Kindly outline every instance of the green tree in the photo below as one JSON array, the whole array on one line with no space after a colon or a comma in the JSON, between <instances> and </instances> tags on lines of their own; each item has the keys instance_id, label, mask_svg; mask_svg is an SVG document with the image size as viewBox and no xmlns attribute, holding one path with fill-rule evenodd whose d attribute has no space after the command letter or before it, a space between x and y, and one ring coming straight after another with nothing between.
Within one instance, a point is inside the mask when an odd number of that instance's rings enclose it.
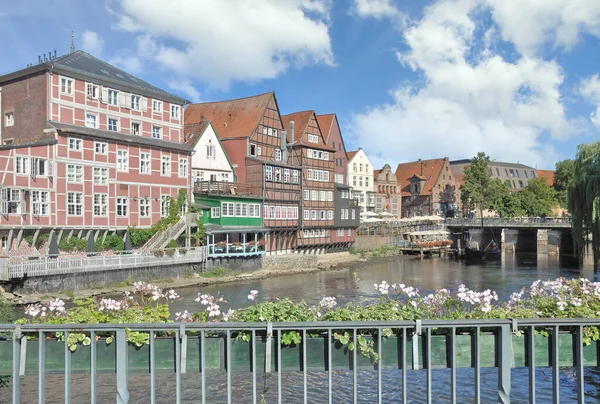
<instances>
[{"instance_id":1,"label":"green tree","mask_svg":"<svg viewBox=\"0 0 600 404\"><path fill-rule=\"evenodd\" d=\"M569 159L557 162L555 166L555 172L554 176L553 187L557 193L557 198L559 203L561 207L566 208L568 207L568 189L573 179L575 170L575 160Z\"/></svg>"},{"instance_id":2,"label":"green tree","mask_svg":"<svg viewBox=\"0 0 600 404\"><path fill-rule=\"evenodd\" d=\"M463 206L469 209L479 209L481 217L483 217L483 210L489 200L489 190L492 179L489 169L490 157L483 152L479 152L464 169L463 185L461 187L461 199Z\"/></svg>"},{"instance_id":3,"label":"green tree","mask_svg":"<svg viewBox=\"0 0 600 404\"><path fill-rule=\"evenodd\" d=\"M572 233L575 249L581 265L583 261L583 253L588 241L588 231L592 236L592 248L594 259L594 265L596 269L600 253L600 148L600 142L589 144L583 144L579 146L574 165L573 175L568 187L568 208L572 215Z\"/></svg>"},{"instance_id":4,"label":"green tree","mask_svg":"<svg viewBox=\"0 0 600 404\"><path fill-rule=\"evenodd\" d=\"M200 214L197 221L197 228L195 233L193 235L194 240L195 238L195 244L198 246L203 246L206 240L206 230L204 225L203 220L202 214Z\"/></svg>"},{"instance_id":5,"label":"green tree","mask_svg":"<svg viewBox=\"0 0 600 404\"><path fill-rule=\"evenodd\" d=\"M527 187L518 193L522 208L527 216L542 217L551 216L553 207L555 207L557 203L556 191L546 183L545 179L539 178L529 180Z\"/></svg>"}]
</instances>

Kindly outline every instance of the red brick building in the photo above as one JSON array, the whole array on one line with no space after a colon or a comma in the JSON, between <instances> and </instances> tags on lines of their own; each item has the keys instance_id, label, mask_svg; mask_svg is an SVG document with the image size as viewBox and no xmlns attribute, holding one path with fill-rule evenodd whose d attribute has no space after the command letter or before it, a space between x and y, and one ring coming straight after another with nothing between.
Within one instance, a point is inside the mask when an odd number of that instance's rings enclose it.
<instances>
[{"instance_id":1,"label":"red brick building","mask_svg":"<svg viewBox=\"0 0 600 404\"><path fill-rule=\"evenodd\" d=\"M300 167L290 160L286 136L275 94L272 92L264 94L233 100L203 103L189 105L186 111L185 122L187 126L207 120L212 122L232 164L237 165L236 169L238 182L254 186L264 198L263 219L264 226L271 228L267 242L267 251L286 251L295 249L298 229L302 172Z\"/></svg>"},{"instance_id":2,"label":"red brick building","mask_svg":"<svg viewBox=\"0 0 600 404\"><path fill-rule=\"evenodd\" d=\"M335 154L334 165L335 167L334 182L337 183L348 185L347 179L347 166L349 158L348 157L343 138L336 114L325 114L323 115L318 115L317 119L327 145L335 150Z\"/></svg>"},{"instance_id":3,"label":"red brick building","mask_svg":"<svg viewBox=\"0 0 600 404\"><path fill-rule=\"evenodd\" d=\"M190 149L183 144L184 105L187 101L164 91L84 52L77 51L0 77L0 169L1 183L0 226L4 228L125 229L129 226L149 227L168 212L168 197L176 198L180 189L190 190Z\"/></svg>"}]
</instances>

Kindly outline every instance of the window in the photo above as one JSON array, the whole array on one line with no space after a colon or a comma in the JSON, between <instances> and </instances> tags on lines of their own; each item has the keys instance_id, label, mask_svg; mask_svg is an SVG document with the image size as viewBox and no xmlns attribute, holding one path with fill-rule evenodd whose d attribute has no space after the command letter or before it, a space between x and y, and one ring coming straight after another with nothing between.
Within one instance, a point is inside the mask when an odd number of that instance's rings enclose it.
<instances>
[{"instance_id":1,"label":"window","mask_svg":"<svg viewBox=\"0 0 600 404\"><path fill-rule=\"evenodd\" d=\"M318 191L316 190L311 190L311 200L315 201L318 200Z\"/></svg>"},{"instance_id":2,"label":"window","mask_svg":"<svg viewBox=\"0 0 600 404\"><path fill-rule=\"evenodd\" d=\"M512 184L513 188L516 188L516 185L515 180L512 180Z\"/></svg>"},{"instance_id":3,"label":"window","mask_svg":"<svg viewBox=\"0 0 600 404\"><path fill-rule=\"evenodd\" d=\"M310 200L310 191L308 190L304 190L303 193L304 197L302 198L305 200Z\"/></svg>"},{"instance_id":4,"label":"window","mask_svg":"<svg viewBox=\"0 0 600 404\"><path fill-rule=\"evenodd\" d=\"M179 119L180 117L180 106L176 105L171 105L171 118L174 119Z\"/></svg>"},{"instance_id":5,"label":"window","mask_svg":"<svg viewBox=\"0 0 600 404\"><path fill-rule=\"evenodd\" d=\"M322 155L323 160L324 160L328 161L329 159L329 153L327 152L323 152L323 157Z\"/></svg>"},{"instance_id":6,"label":"window","mask_svg":"<svg viewBox=\"0 0 600 404\"><path fill-rule=\"evenodd\" d=\"M117 153L117 170L123 172L128 172L129 170L129 164L128 151L126 150L118 150Z\"/></svg>"},{"instance_id":7,"label":"window","mask_svg":"<svg viewBox=\"0 0 600 404\"><path fill-rule=\"evenodd\" d=\"M500 176L500 171L498 167L496 167L496 173L499 178Z\"/></svg>"},{"instance_id":8,"label":"window","mask_svg":"<svg viewBox=\"0 0 600 404\"><path fill-rule=\"evenodd\" d=\"M215 159L216 157L216 147L210 144L206 145L206 155L208 159Z\"/></svg>"},{"instance_id":9,"label":"window","mask_svg":"<svg viewBox=\"0 0 600 404\"><path fill-rule=\"evenodd\" d=\"M104 185L108 184L108 170L107 168L99 167L94 167L93 172L94 172L94 176L93 178L94 184L99 185Z\"/></svg>"},{"instance_id":10,"label":"window","mask_svg":"<svg viewBox=\"0 0 600 404\"><path fill-rule=\"evenodd\" d=\"M106 155L107 153L108 146L107 143L103 142L95 142L94 147L96 155L97 154L101 154Z\"/></svg>"},{"instance_id":11,"label":"window","mask_svg":"<svg viewBox=\"0 0 600 404\"><path fill-rule=\"evenodd\" d=\"M6 127L13 126L14 124L14 114L13 112L9 112L5 114L5 125Z\"/></svg>"},{"instance_id":12,"label":"window","mask_svg":"<svg viewBox=\"0 0 600 404\"><path fill-rule=\"evenodd\" d=\"M161 175L165 175L167 176L171 175L171 160L170 156L162 156L161 159Z\"/></svg>"},{"instance_id":13,"label":"window","mask_svg":"<svg viewBox=\"0 0 600 404\"><path fill-rule=\"evenodd\" d=\"M117 216L121 217L125 217L128 216L128 201L129 199L125 197L117 197L116 200L116 204Z\"/></svg>"},{"instance_id":14,"label":"window","mask_svg":"<svg viewBox=\"0 0 600 404\"><path fill-rule=\"evenodd\" d=\"M141 105L142 105L141 101L141 97L137 95L132 95L131 98L131 109L134 110L141 110Z\"/></svg>"},{"instance_id":15,"label":"window","mask_svg":"<svg viewBox=\"0 0 600 404\"><path fill-rule=\"evenodd\" d=\"M365 177L365 187L369 187L369 177Z\"/></svg>"},{"instance_id":16,"label":"window","mask_svg":"<svg viewBox=\"0 0 600 404\"><path fill-rule=\"evenodd\" d=\"M326 201L326 191L320 191L319 194L319 200L322 201Z\"/></svg>"},{"instance_id":17,"label":"window","mask_svg":"<svg viewBox=\"0 0 600 404\"><path fill-rule=\"evenodd\" d=\"M343 184L343 174L335 174L334 177L334 182L336 183Z\"/></svg>"},{"instance_id":18,"label":"window","mask_svg":"<svg viewBox=\"0 0 600 404\"><path fill-rule=\"evenodd\" d=\"M146 198L143 198L139 200L139 213L140 217L150 217L151 215L151 207L150 200Z\"/></svg>"},{"instance_id":19,"label":"window","mask_svg":"<svg viewBox=\"0 0 600 404\"><path fill-rule=\"evenodd\" d=\"M80 151L82 150L82 139L73 138L69 138L68 140L69 150Z\"/></svg>"},{"instance_id":20,"label":"window","mask_svg":"<svg viewBox=\"0 0 600 404\"><path fill-rule=\"evenodd\" d=\"M519 182L519 184L520 188L524 188L524 184L522 180L517 181Z\"/></svg>"},{"instance_id":21,"label":"window","mask_svg":"<svg viewBox=\"0 0 600 404\"><path fill-rule=\"evenodd\" d=\"M221 205L221 215L224 217L234 217L235 215L235 204L231 202L222 202Z\"/></svg>"},{"instance_id":22,"label":"window","mask_svg":"<svg viewBox=\"0 0 600 404\"><path fill-rule=\"evenodd\" d=\"M152 126L152 137L157 139L161 139L162 137L162 128L157 126Z\"/></svg>"},{"instance_id":23,"label":"window","mask_svg":"<svg viewBox=\"0 0 600 404\"><path fill-rule=\"evenodd\" d=\"M83 211L83 193L79 192L67 192L67 211L68 215L73 216L81 216Z\"/></svg>"},{"instance_id":24,"label":"window","mask_svg":"<svg viewBox=\"0 0 600 404\"><path fill-rule=\"evenodd\" d=\"M256 156L257 154L256 149L256 145L254 144L250 144L250 155L252 156Z\"/></svg>"},{"instance_id":25,"label":"window","mask_svg":"<svg viewBox=\"0 0 600 404\"><path fill-rule=\"evenodd\" d=\"M169 211L171 199L170 196L166 195L161 195L161 217L166 217L169 215Z\"/></svg>"},{"instance_id":26,"label":"window","mask_svg":"<svg viewBox=\"0 0 600 404\"><path fill-rule=\"evenodd\" d=\"M68 78L61 78L61 93L69 95L73 95L73 80Z\"/></svg>"},{"instance_id":27,"label":"window","mask_svg":"<svg viewBox=\"0 0 600 404\"><path fill-rule=\"evenodd\" d=\"M92 83L87 83L86 88L86 93L87 97L94 98L98 98L99 94L99 86Z\"/></svg>"},{"instance_id":28,"label":"window","mask_svg":"<svg viewBox=\"0 0 600 404\"><path fill-rule=\"evenodd\" d=\"M299 171L297 170L292 170L292 183L297 184L299 183Z\"/></svg>"},{"instance_id":29,"label":"window","mask_svg":"<svg viewBox=\"0 0 600 404\"><path fill-rule=\"evenodd\" d=\"M508 168L507 170L506 168L504 169L505 171L506 176L509 176Z\"/></svg>"},{"instance_id":30,"label":"window","mask_svg":"<svg viewBox=\"0 0 600 404\"><path fill-rule=\"evenodd\" d=\"M67 182L78 183L82 183L83 181L83 166L81 165L67 164Z\"/></svg>"},{"instance_id":31,"label":"window","mask_svg":"<svg viewBox=\"0 0 600 404\"><path fill-rule=\"evenodd\" d=\"M49 191L44 191L34 190L31 194L31 198L32 214L38 216L45 216L49 214Z\"/></svg>"},{"instance_id":32,"label":"window","mask_svg":"<svg viewBox=\"0 0 600 404\"><path fill-rule=\"evenodd\" d=\"M282 173L280 172L283 170L279 167L275 167L274 171L275 179L276 182L281 182L282 178Z\"/></svg>"},{"instance_id":33,"label":"window","mask_svg":"<svg viewBox=\"0 0 600 404\"><path fill-rule=\"evenodd\" d=\"M85 126L91 128L97 128L97 116L94 114L87 113L86 115Z\"/></svg>"},{"instance_id":34,"label":"window","mask_svg":"<svg viewBox=\"0 0 600 404\"><path fill-rule=\"evenodd\" d=\"M143 174L150 174L150 153L146 152L142 152L141 154L140 152L140 173Z\"/></svg>"},{"instance_id":35,"label":"window","mask_svg":"<svg viewBox=\"0 0 600 404\"><path fill-rule=\"evenodd\" d=\"M224 172L220 173L220 175L221 178L219 179L223 182L227 182L229 179L228 175L230 174Z\"/></svg>"},{"instance_id":36,"label":"window","mask_svg":"<svg viewBox=\"0 0 600 404\"><path fill-rule=\"evenodd\" d=\"M356 210L354 209L352 209L351 214L351 219L354 220L356 219Z\"/></svg>"},{"instance_id":37,"label":"window","mask_svg":"<svg viewBox=\"0 0 600 404\"><path fill-rule=\"evenodd\" d=\"M30 161L29 157L23 156L16 156L15 159L15 173L21 175L29 175L31 171L30 170Z\"/></svg>"},{"instance_id":38,"label":"window","mask_svg":"<svg viewBox=\"0 0 600 404\"><path fill-rule=\"evenodd\" d=\"M518 169L515 169L517 179L518 178L520 178L520 175Z\"/></svg>"},{"instance_id":39,"label":"window","mask_svg":"<svg viewBox=\"0 0 600 404\"><path fill-rule=\"evenodd\" d=\"M108 195L106 194L94 194L93 197L93 208L94 216L107 216L108 210Z\"/></svg>"},{"instance_id":40,"label":"window","mask_svg":"<svg viewBox=\"0 0 600 404\"><path fill-rule=\"evenodd\" d=\"M118 131L118 119L113 118L109 118L108 121L108 130L111 131Z\"/></svg>"},{"instance_id":41,"label":"window","mask_svg":"<svg viewBox=\"0 0 600 404\"><path fill-rule=\"evenodd\" d=\"M48 161L44 159L32 157L30 160L31 162L31 175L34 176L47 176L48 174L47 165Z\"/></svg>"},{"instance_id":42,"label":"window","mask_svg":"<svg viewBox=\"0 0 600 404\"><path fill-rule=\"evenodd\" d=\"M529 178L528 175L527 171L525 170L524 169L524 174L526 179Z\"/></svg>"},{"instance_id":43,"label":"window","mask_svg":"<svg viewBox=\"0 0 600 404\"><path fill-rule=\"evenodd\" d=\"M284 169L284 181L285 183L289 183L290 181L290 169L286 169L288 168Z\"/></svg>"},{"instance_id":44,"label":"window","mask_svg":"<svg viewBox=\"0 0 600 404\"><path fill-rule=\"evenodd\" d=\"M282 150L280 149L275 149L275 160L277 161L281 161L282 159Z\"/></svg>"},{"instance_id":45,"label":"window","mask_svg":"<svg viewBox=\"0 0 600 404\"><path fill-rule=\"evenodd\" d=\"M25 209L24 205L21 200L21 194L20 190L16 189L1 188L0 191L1 211L2 214L20 214L25 213Z\"/></svg>"},{"instance_id":46,"label":"window","mask_svg":"<svg viewBox=\"0 0 600 404\"><path fill-rule=\"evenodd\" d=\"M318 143L318 136L316 135L309 134L308 137L308 141L314 143Z\"/></svg>"},{"instance_id":47,"label":"window","mask_svg":"<svg viewBox=\"0 0 600 404\"><path fill-rule=\"evenodd\" d=\"M356 176L353 176L353 186L356 186L357 185L356 180Z\"/></svg>"},{"instance_id":48,"label":"window","mask_svg":"<svg viewBox=\"0 0 600 404\"><path fill-rule=\"evenodd\" d=\"M363 177L361 176L359 176L359 186L362 187L363 185Z\"/></svg>"},{"instance_id":49,"label":"window","mask_svg":"<svg viewBox=\"0 0 600 404\"><path fill-rule=\"evenodd\" d=\"M140 123L131 123L131 135L134 135L139 136L141 132L140 131Z\"/></svg>"},{"instance_id":50,"label":"window","mask_svg":"<svg viewBox=\"0 0 600 404\"><path fill-rule=\"evenodd\" d=\"M306 220L310 220L310 210L303 210L303 219Z\"/></svg>"},{"instance_id":51,"label":"window","mask_svg":"<svg viewBox=\"0 0 600 404\"><path fill-rule=\"evenodd\" d=\"M107 103L110 105L118 105L118 91L109 89L108 91L107 89L107 96L108 94Z\"/></svg>"},{"instance_id":52,"label":"window","mask_svg":"<svg viewBox=\"0 0 600 404\"><path fill-rule=\"evenodd\" d=\"M311 210L311 219L313 220L317 220L317 211L315 210Z\"/></svg>"},{"instance_id":53,"label":"window","mask_svg":"<svg viewBox=\"0 0 600 404\"><path fill-rule=\"evenodd\" d=\"M273 177L273 167L271 166L265 166L265 179L268 181L272 181Z\"/></svg>"},{"instance_id":54,"label":"window","mask_svg":"<svg viewBox=\"0 0 600 404\"><path fill-rule=\"evenodd\" d=\"M153 112L162 112L163 108L163 104L162 101L157 100L153 100L152 104L152 108Z\"/></svg>"},{"instance_id":55,"label":"window","mask_svg":"<svg viewBox=\"0 0 600 404\"><path fill-rule=\"evenodd\" d=\"M353 172L357 172L357 163L353 163Z\"/></svg>"},{"instance_id":56,"label":"window","mask_svg":"<svg viewBox=\"0 0 600 404\"><path fill-rule=\"evenodd\" d=\"M188 173L188 163L187 158L179 158L179 162L178 171L179 177L187 177ZM225 175L226 176L227 176L226 172Z\"/></svg>"},{"instance_id":57,"label":"window","mask_svg":"<svg viewBox=\"0 0 600 404\"><path fill-rule=\"evenodd\" d=\"M531 172L531 176L532 178L536 178L536 174L535 171L532 170Z\"/></svg>"},{"instance_id":58,"label":"window","mask_svg":"<svg viewBox=\"0 0 600 404\"><path fill-rule=\"evenodd\" d=\"M351 236L351 230L349 227L347 230L347 236Z\"/></svg>"}]
</instances>

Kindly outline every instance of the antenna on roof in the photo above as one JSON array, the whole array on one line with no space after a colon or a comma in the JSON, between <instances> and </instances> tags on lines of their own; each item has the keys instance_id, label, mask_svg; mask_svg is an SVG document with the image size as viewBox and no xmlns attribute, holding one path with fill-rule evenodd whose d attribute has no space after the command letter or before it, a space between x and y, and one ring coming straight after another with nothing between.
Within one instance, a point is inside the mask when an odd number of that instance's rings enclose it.
<instances>
[{"instance_id":1,"label":"antenna on roof","mask_svg":"<svg viewBox=\"0 0 600 404\"><path fill-rule=\"evenodd\" d=\"M71 38L70 53L74 53L75 52L74 37L74 30L71 30Z\"/></svg>"}]
</instances>

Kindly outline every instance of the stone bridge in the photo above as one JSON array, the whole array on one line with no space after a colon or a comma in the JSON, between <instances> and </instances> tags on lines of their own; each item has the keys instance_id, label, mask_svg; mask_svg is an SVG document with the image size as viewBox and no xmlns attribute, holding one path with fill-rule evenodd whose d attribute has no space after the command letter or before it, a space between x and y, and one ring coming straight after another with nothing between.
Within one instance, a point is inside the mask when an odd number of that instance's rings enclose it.
<instances>
[{"instance_id":1,"label":"stone bridge","mask_svg":"<svg viewBox=\"0 0 600 404\"><path fill-rule=\"evenodd\" d=\"M447 219L445 225L451 232L458 246L463 247L469 242L473 246L486 246L492 241L499 243L504 251L525 252L543 254L574 254L571 230L571 218L537 218L526 217L524 218L484 218L482 227L482 219Z\"/></svg>"}]
</instances>

